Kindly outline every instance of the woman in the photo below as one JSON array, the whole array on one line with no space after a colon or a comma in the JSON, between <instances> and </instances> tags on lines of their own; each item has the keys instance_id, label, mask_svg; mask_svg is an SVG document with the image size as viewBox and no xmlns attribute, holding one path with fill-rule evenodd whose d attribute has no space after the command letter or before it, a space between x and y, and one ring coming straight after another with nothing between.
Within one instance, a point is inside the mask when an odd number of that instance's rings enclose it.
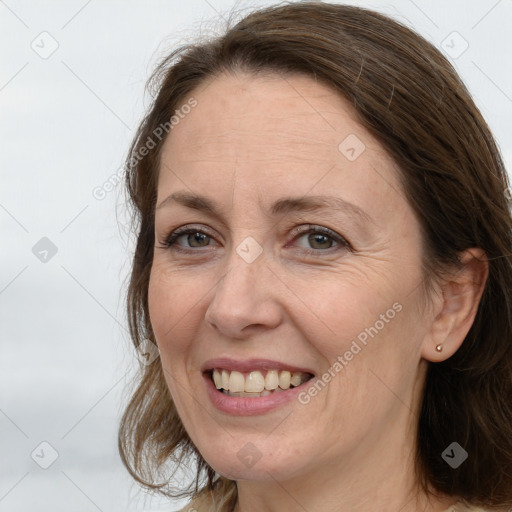
<instances>
[{"instance_id":1,"label":"woman","mask_svg":"<svg viewBox=\"0 0 512 512\"><path fill-rule=\"evenodd\" d=\"M128 310L133 343L146 352L141 379L122 419L118 441L123 461L137 482L172 496L192 496L188 511L414 511L507 510L512 502L512 308L512 221L506 192L508 181L499 152L486 124L451 65L432 45L394 20L362 8L303 1L254 11L216 40L190 45L172 53L157 71L158 94L135 139L128 159L127 184L136 217L137 243L128 297ZM173 491L165 465L197 469L195 487Z\"/></svg>"}]
</instances>

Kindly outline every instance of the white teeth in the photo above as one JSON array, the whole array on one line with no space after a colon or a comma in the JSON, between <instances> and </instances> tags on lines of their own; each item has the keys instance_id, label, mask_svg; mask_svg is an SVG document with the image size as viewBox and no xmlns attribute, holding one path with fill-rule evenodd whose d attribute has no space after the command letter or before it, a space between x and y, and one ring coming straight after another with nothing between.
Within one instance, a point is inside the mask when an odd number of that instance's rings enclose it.
<instances>
[{"instance_id":1,"label":"white teeth","mask_svg":"<svg viewBox=\"0 0 512 512\"><path fill-rule=\"evenodd\" d=\"M214 371L213 373L213 377L214 383L217 389L221 389L223 387L222 384L222 379L221 375L218 371Z\"/></svg>"},{"instance_id":2,"label":"white teeth","mask_svg":"<svg viewBox=\"0 0 512 512\"><path fill-rule=\"evenodd\" d=\"M234 396L255 397L266 396L275 392L280 392L300 385L308 379L308 375L303 373L297 372L292 373L286 370L281 371L277 370L269 370L265 373L260 371L252 371L246 374L236 371L230 371L223 369L214 369L212 373L213 381L217 389L221 389L227 394Z\"/></svg>"},{"instance_id":3,"label":"white teeth","mask_svg":"<svg viewBox=\"0 0 512 512\"><path fill-rule=\"evenodd\" d=\"M279 387L285 390L289 388L290 387L291 373L288 371L281 371L279 375Z\"/></svg>"},{"instance_id":4,"label":"white teeth","mask_svg":"<svg viewBox=\"0 0 512 512\"><path fill-rule=\"evenodd\" d=\"M260 371L251 371L245 380L245 392L254 392L259 393L263 391L265 387L265 379Z\"/></svg>"},{"instance_id":5,"label":"white teeth","mask_svg":"<svg viewBox=\"0 0 512 512\"><path fill-rule=\"evenodd\" d=\"M279 384L279 378L278 371L276 370L269 370L265 378L265 389L268 390L273 390L277 388Z\"/></svg>"},{"instance_id":6,"label":"white teeth","mask_svg":"<svg viewBox=\"0 0 512 512\"><path fill-rule=\"evenodd\" d=\"M228 371L223 369L221 375L221 380L222 388L225 389L229 389L229 373ZM218 370L214 370L214 374L216 371L218 374Z\"/></svg>"},{"instance_id":7,"label":"white teeth","mask_svg":"<svg viewBox=\"0 0 512 512\"><path fill-rule=\"evenodd\" d=\"M290 384L295 387L299 386L301 383L301 377L300 373L293 373L291 376L290 380Z\"/></svg>"},{"instance_id":8,"label":"white teeth","mask_svg":"<svg viewBox=\"0 0 512 512\"><path fill-rule=\"evenodd\" d=\"M243 374L239 372L235 371L232 371L229 377L229 387L228 389L232 392L240 392L244 391L245 384L245 380Z\"/></svg>"}]
</instances>

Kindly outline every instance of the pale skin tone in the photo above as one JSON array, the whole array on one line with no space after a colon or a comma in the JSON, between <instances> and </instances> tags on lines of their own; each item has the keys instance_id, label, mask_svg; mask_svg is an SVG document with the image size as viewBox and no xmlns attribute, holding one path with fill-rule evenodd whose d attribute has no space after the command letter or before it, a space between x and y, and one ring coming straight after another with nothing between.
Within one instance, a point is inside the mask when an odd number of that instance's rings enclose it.
<instances>
[{"instance_id":1,"label":"pale skin tone","mask_svg":"<svg viewBox=\"0 0 512 512\"><path fill-rule=\"evenodd\" d=\"M156 209L154 258L149 287L150 317L160 351L165 378L185 428L203 457L219 473L238 482L239 498L236 512L277 511L353 512L379 509L384 512L443 511L456 501L456 497L436 496L428 500L416 487L412 463L416 419L427 365L450 357L459 348L474 319L487 274L487 266L479 249L471 249L463 256L464 268L437 288L426 308L422 284L420 227L401 190L394 163L370 134L356 121L349 105L330 89L305 76L251 75L240 73L219 76L192 93L199 104L174 128L164 145L158 187L157 206L175 191L198 194L218 203L220 217L170 201ZM296 401L259 416L233 416L216 410L207 396L200 368L206 360L217 357L273 359L313 370L317 378L327 371L363 330L373 325L397 302L402 308L307 405ZM270 206L280 198L326 196L345 200L362 210L366 219L332 207L317 211L270 214ZM338 147L351 133L356 135L366 148L353 162ZM262 247L262 253L249 264L235 250L250 236ZM249 442L262 454L258 462L248 468L236 455ZM164 247L169 233L184 225L208 236L182 235L172 247ZM327 227L350 244L349 249L324 233L298 232L298 226ZM443 345L441 354L434 348Z\"/></svg>"}]
</instances>

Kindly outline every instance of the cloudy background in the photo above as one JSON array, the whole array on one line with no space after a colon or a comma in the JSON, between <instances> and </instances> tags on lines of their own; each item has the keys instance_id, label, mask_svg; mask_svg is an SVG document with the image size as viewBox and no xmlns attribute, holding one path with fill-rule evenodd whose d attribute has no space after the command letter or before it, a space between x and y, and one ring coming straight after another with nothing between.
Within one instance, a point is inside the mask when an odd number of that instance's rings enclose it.
<instances>
[{"instance_id":1,"label":"cloudy background","mask_svg":"<svg viewBox=\"0 0 512 512\"><path fill-rule=\"evenodd\" d=\"M1 73L0 78L0 126L2 142L0 156L0 342L0 511L105 512L177 510L180 505L141 493L123 469L117 451L117 428L130 379L138 364L127 336L124 298L133 238L129 236L122 186L96 197L92 193L118 172L135 129L150 99L144 95L144 84L158 59L175 45L222 28L232 8L245 9L275 2L219 0L108 0L58 0L46 1L0 0ZM512 153L512 73L511 0L398 0L348 2L377 9L407 23L449 54L495 134L510 168Z\"/></svg>"}]
</instances>

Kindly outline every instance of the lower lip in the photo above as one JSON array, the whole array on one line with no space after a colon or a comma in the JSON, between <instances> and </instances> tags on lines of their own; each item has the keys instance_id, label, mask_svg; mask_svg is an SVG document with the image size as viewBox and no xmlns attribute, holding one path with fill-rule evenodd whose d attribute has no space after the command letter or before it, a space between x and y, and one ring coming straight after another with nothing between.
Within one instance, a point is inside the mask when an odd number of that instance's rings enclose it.
<instances>
[{"instance_id":1,"label":"lower lip","mask_svg":"<svg viewBox=\"0 0 512 512\"><path fill-rule=\"evenodd\" d=\"M216 388L212 380L208 374L202 374L205 381L208 395L211 401L216 408L222 412L236 416L247 416L263 414L278 408L296 398L303 388L310 381L307 381L299 386L265 396L253 398L239 397L233 397L225 394Z\"/></svg>"}]
</instances>

